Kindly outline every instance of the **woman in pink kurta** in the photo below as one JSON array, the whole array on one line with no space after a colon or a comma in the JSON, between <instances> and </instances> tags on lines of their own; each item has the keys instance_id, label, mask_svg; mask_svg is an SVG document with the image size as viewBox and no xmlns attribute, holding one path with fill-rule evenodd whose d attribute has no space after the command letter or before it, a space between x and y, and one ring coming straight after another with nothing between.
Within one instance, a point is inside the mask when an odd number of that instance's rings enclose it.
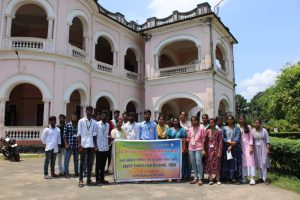
<instances>
[{"instance_id":1,"label":"woman in pink kurta","mask_svg":"<svg viewBox=\"0 0 300 200\"><path fill-rule=\"evenodd\" d=\"M256 173L255 168L255 163L253 149L253 136L251 128L248 124L247 126L245 115L244 117L243 115L239 117L239 125L241 132L241 136L242 156L242 166L243 182L246 183L247 181L247 177L250 177L250 185L254 185L255 183L254 177Z\"/></svg>"},{"instance_id":2,"label":"woman in pink kurta","mask_svg":"<svg viewBox=\"0 0 300 200\"><path fill-rule=\"evenodd\" d=\"M213 173L216 177L217 183L219 185L221 184L220 180L221 162L223 143L222 138L222 134L220 130L216 128L216 124L214 119L209 119L209 127L206 131L205 147L206 151L205 168L205 173L209 175L209 184L212 185L213 183L212 179Z\"/></svg>"}]
</instances>

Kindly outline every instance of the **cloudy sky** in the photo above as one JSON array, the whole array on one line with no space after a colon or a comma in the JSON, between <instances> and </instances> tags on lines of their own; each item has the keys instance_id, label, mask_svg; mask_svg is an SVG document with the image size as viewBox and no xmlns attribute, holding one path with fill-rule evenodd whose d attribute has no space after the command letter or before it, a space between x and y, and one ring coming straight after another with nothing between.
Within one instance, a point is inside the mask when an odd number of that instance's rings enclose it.
<instances>
[{"instance_id":1,"label":"cloudy sky","mask_svg":"<svg viewBox=\"0 0 300 200\"><path fill-rule=\"evenodd\" d=\"M280 69L288 62L295 63L300 61L300 0L266 0L262 1L258 0L226 0L221 3L219 14L224 24L229 27L232 34L236 37L239 42L235 47L234 51L235 57L235 66L237 89L237 93L241 94L249 100L258 92L263 90L274 83L276 76L280 73ZM112 12L119 12L123 13L128 21L134 20L140 24L144 23L146 19L154 16L161 18L169 16L173 10L183 11L187 11L195 8L197 4L205 2L201 0L104 0L100 0L101 5ZM213 8L219 0L207 0Z\"/></svg>"}]
</instances>

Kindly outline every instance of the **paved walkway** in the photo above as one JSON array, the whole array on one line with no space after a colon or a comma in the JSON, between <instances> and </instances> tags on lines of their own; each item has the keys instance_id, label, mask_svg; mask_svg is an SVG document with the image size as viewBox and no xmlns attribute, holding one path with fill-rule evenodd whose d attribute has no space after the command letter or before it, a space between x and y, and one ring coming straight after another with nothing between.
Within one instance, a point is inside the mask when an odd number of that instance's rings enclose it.
<instances>
[{"instance_id":1,"label":"paved walkway","mask_svg":"<svg viewBox=\"0 0 300 200\"><path fill-rule=\"evenodd\" d=\"M269 185L259 184L254 186L244 185L212 185L214 186L205 185L201 187L187 183L179 183L135 184L131 183L125 184L113 184L106 186L98 187L94 186L88 187L78 188L78 178L72 178L70 179L60 178L48 180L43 179L43 158L25 159L19 163L12 162L5 160L0 161L0 199L28 199L32 200L39 199L53 199L57 200L80 199L86 200L93 199L120 199L124 200L128 199L132 200L139 199L147 200L148 199L170 199L174 200L179 199L183 199L187 200L192 199L202 200L211 199L218 200L229 199L244 200L248 199L263 200L300 200L300 195L293 192L288 191ZM108 176L107 180L112 181L112 176Z\"/></svg>"}]
</instances>

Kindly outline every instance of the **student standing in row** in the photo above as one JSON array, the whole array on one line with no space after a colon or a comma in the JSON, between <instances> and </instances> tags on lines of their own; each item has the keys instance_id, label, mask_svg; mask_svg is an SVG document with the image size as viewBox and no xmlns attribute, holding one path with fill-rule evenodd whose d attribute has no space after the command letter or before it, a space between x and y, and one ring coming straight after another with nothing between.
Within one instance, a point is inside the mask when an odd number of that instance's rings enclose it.
<instances>
[{"instance_id":1,"label":"student standing in row","mask_svg":"<svg viewBox=\"0 0 300 200\"><path fill-rule=\"evenodd\" d=\"M130 112L129 115L129 122L125 124L124 123L124 128L126 132L126 138L129 140L139 140L139 125L136 121L135 123L135 118L136 114L134 112Z\"/></svg>"},{"instance_id":2,"label":"student standing in row","mask_svg":"<svg viewBox=\"0 0 300 200\"><path fill-rule=\"evenodd\" d=\"M65 175L64 167L64 163L63 160L65 160L65 156L66 152L64 139L63 134L64 136L64 130L65 126L66 116L64 114L60 114L59 117L59 125L57 126L60 130L61 141L61 145L59 146L59 150L57 155L58 159L58 163L59 173L60 176Z\"/></svg>"},{"instance_id":3,"label":"student standing in row","mask_svg":"<svg viewBox=\"0 0 300 200\"><path fill-rule=\"evenodd\" d=\"M165 124L165 119L161 114L158 118L157 130L158 134L158 138L161 139L166 139L166 134L168 127L169 129L168 125Z\"/></svg>"},{"instance_id":4,"label":"student standing in row","mask_svg":"<svg viewBox=\"0 0 300 200\"><path fill-rule=\"evenodd\" d=\"M70 158L73 153L74 170L75 174L75 176L79 176L78 165L78 154L79 156L78 149L78 143L77 139L78 127L78 121L76 113L73 113L71 116L71 122L67 123L64 129L64 139L66 150L66 152L64 164L64 169L66 178L70 178L69 167Z\"/></svg>"},{"instance_id":5,"label":"student standing in row","mask_svg":"<svg viewBox=\"0 0 300 200\"><path fill-rule=\"evenodd\" d=\"M151 115L151 111L149 110L145 110L144 113L144 121L140 123L139 129L140 140L157 140L158 138L157 130L156 125L155 123L150 121Z\"/></svg>"},{"instance_id":6,"label":"student standing in row","mask_svg":"<svg viewBox=\"0 0 300 200\"><path fill-rule=\"evenodd\" d=\"M80 167L79 187L83 187L83 182L84 164L86 158L87 172L87 185L91 185L92 183L91 179L92 163L92 157L94 152L97 151L96 136L98 132L98 126L96 122L92 117L93 107L91 106L87 106L86 109L86 117L83 118L79 120L78 125L78 145L79 153L81 154L80 161L81 159L80 166Z\"/></svg>"},{"instance_id":7,"label":"student standing in row","mask_svg":"<svg viewBox=\"0 0 300 200\"><path fill-rule=\"evenodd\" d=\"M57 177L56 176L56 174L54 172L55 168L55 164L56 156L57 155L59 146L61 143L60 129L55 126L56 122L56 117L54 116L50 116L49 119L49 127L45 128L42 134L42 139L41 137L42 143L46 145L45 150L44 172L44 177L45 179L49 179L48 172L49 163L50 161L51 178Z\"/></svg>"}]
</instances>

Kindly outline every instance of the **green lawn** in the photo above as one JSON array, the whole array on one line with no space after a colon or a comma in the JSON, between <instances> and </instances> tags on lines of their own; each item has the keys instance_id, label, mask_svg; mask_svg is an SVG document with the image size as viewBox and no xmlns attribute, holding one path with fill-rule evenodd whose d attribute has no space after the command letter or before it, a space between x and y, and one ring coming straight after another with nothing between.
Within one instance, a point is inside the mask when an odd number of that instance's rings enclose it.
<instances>
[{"instance_id":1,"label":"green lawn","mask_svg":"<svg viewBox=\"0 0 300 200\"><path fill-rule=\"evenodd\" d=\"M288 190L293 191L295 192L300 193L300 179L299 179L296 177L283 175L279 175L275 173L270 173L269 172L268 177L270 180L272 185Z\"/></svg>"},{"instance_id":2,"label":"green lawn","mask_svg":"<svg viewBox=\"0 0 300 200\"><path fill-rule=\"evenodd\" d=\"M26 158L40 158L44 157L44 154L20 154L20 157L21 159ZM4 157L1 153L0 158L0 160L4 160Z\"/></svg>"}]
</instances>

